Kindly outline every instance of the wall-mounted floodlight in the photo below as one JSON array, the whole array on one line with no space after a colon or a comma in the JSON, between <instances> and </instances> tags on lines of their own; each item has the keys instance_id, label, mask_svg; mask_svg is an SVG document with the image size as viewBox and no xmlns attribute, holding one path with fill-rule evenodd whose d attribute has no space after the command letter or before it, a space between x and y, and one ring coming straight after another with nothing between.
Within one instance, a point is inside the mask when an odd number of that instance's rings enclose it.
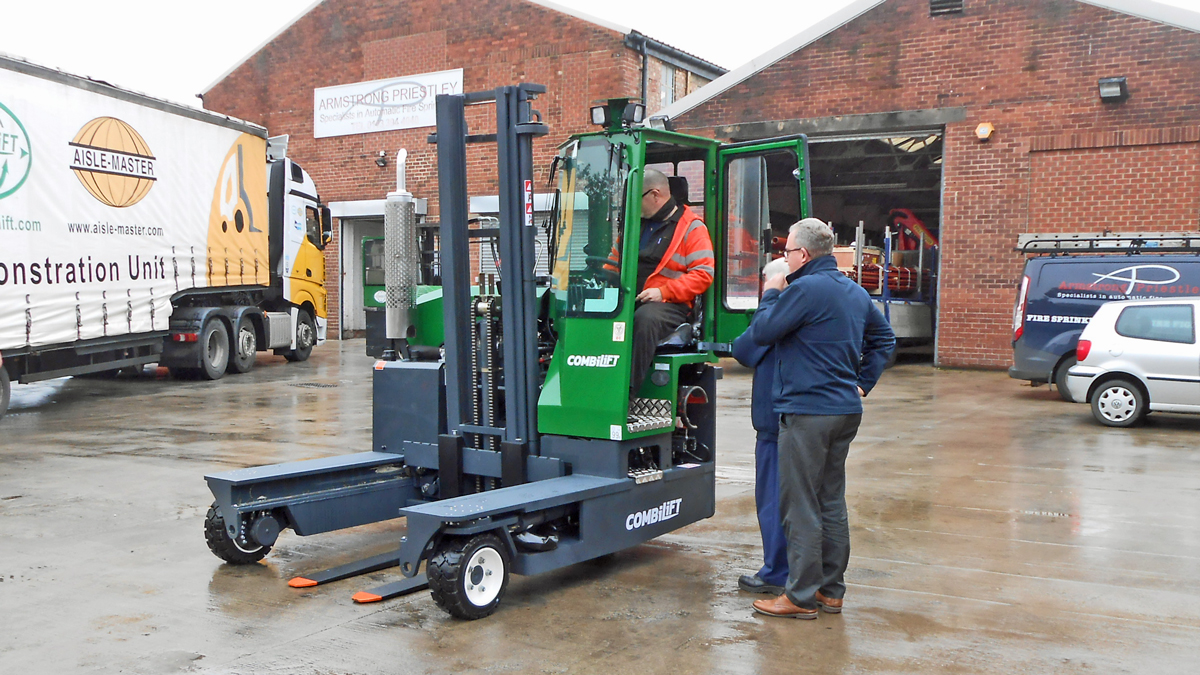
<instances>
[{"instance_id":1,"label":"wall-mounted floodlight","mask_svg":"<svg viewBox=\"0 0 1200 675\"><path fill-rule=\"evenodd\" d=\"M1098 82L1098 86L1099 96L1102 102L1111 103L1117 103L1126 100L1129 96L1127 82L1125 77L1114 77L1110 78L1101 78Z\"/></svg>"},{"instance_id":2,"label":"wall-mounted floodlight","mask_svg":"<svg viewBox=\"0 0 1200 675\"><path fill-rule=\"evenodd\" d=\"M380 150L377 155L375 162L378 167L382 168L386 167L388 163L387 154L385 150Z\"/></svg>"}]
</instances>

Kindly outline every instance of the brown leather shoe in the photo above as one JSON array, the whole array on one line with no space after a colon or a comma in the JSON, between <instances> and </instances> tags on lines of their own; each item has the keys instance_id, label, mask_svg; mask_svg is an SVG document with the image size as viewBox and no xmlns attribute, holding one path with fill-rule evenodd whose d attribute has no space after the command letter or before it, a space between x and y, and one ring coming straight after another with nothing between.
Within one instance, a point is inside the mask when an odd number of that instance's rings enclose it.
<instances>
[{"instance_id":1,"label":"brown leather shoe","mask_svg":"<svg viewBox=\"0 0 1200 675\"><path fill-rule=\"evenodd\" d=\"M817 619L818 610L798 607L784 594L775 598L758 600L753 603L753 609L758 612L770 616L801 619Z\"/></svg>"},{"instance_id":2,"label":"brown leather shoe","mask_svg":"<svg viewBox=\"0 0 1200 675\"><path fill-rule=\"evenodd\" d=\"M815 599L819 606L827 613L841 613L843 605L843 599L838 599L828 598L818 591L815 594Z\"/></svg>"}]
</instances>

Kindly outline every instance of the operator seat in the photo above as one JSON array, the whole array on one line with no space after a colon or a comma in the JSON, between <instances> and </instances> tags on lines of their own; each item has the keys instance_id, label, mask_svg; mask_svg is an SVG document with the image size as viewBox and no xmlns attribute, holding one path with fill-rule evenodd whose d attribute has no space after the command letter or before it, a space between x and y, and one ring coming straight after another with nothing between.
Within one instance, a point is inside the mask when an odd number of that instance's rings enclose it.
<instances>
[{"instance_id":1,"label":"operator seat","mask_svg":"<svg viewBox=\"0 0 1200 675\"><path fill-rule=\"evenodd\" d=\"M693 321L682 323L657 345L655 354L684 352L693 350L699 337L702 320L703 294L695 299L691 315ZM684 176L668 176L669 188L672 197L681 205L688 205L689 189L688 179Z\"/></svg>"},{"instance_id":2,"label":"operator seat","mask_svg":"<svg viewBox=\"0 0 1200 675\"><path fill-rule=\"evenodd\" d=\"M669 188L671 196L681 205L688 205L689 189L687 178L683 176L668 176Z\"/></svg>"}]
</instances>

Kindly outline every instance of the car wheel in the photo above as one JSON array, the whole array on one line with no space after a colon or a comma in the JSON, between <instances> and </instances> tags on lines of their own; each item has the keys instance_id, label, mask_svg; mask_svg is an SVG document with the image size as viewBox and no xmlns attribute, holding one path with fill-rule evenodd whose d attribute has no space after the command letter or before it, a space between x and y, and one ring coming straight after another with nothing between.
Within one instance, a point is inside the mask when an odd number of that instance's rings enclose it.
<instances>
[{"instance_id":1,"label":"car wheel","mask_svg":"<svg viewBox=\"0 0 1200 675\"><path fill-rule=\"evenodd\" d=\"M1148 410L1148 401L1138 386L1126 380L1117 379L1102 383L1091 395L1091 406L1094 417L1104 425L1115 427L1129 427L1139 423L1145 416Z\"/></svg>"},{"instance_id":2,"label":"car wheel","mask_svg":"<svg viewBox=\"0 0 1200 675\"><path fill-rule=\"evenodd\" d=\"M1067 385L1067 374L1070 368L1078 363L1077 359L1074 354L1065 359L1059 365L1054 374L1054 383L1062 400L1071 403L1077 402L1073 398Z\"/></svg>"}]
</instances>

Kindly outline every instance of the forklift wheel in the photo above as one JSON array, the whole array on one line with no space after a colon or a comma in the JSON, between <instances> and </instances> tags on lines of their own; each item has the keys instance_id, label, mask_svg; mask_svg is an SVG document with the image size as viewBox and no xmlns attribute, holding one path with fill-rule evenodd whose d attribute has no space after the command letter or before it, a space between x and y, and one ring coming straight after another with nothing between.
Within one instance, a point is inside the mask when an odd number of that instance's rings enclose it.
<instances>
[{"instance_id":1,"label":"forklift wheel","mask_svg":"<svg viewBox=\"0 0 1200 675\"><path fill-rule=\"evenodd\" d=\"M504 595L508 582L510 561L508 551L498 536L491 532L470 537L444 538L427 564L427 575L433 599L440 608L458 618L469 620L480 619L492 614Z\"/></svg>"},{"instance_id":2,"label":"forklift wheel","mask_svg":"<svg viewBox=\"0 0 1200 675\"><path fill-rule=\"evenodd\" d=\"M255 545L244 541L240 544L229 537L223 520L218 514L214 504L207 512L204 526L205 538L209 548L216 556L231 564L239 565L255 563L264 558L272 550L270 546Z\"/></svg>"}]
</instances>

